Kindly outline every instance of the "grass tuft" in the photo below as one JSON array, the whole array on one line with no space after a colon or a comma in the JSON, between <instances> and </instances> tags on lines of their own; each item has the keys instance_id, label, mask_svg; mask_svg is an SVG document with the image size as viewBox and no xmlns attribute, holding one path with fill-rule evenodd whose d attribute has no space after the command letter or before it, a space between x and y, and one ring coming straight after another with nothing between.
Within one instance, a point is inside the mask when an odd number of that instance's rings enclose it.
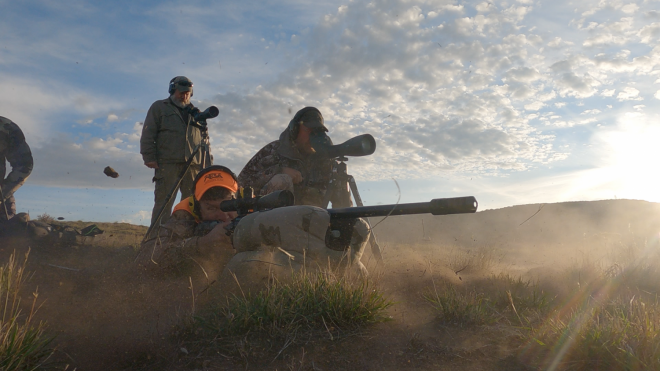
<instances>
[{"instance_id":1,"label":"grass tuft","mask_svg":"<svg viewBox=\"0 0 660 371\"><path fill-rule=\"evenodd\" d=\"M453 250L449 256L447 264L449 268L458 273L461 272L465 273L486 272L502 260L503 255L498 253L494 247L490 246L483 246L473 250L462 251L464 250Z\"/></svg>"},{"instance_id":2,"label":"grass tuft","mask_svg":"<svg viewBox=\"0 0 660 371\"><path fill-rule=\"evenodd\" d=\"M489 309L487 304L485 295L475 290L458 288L454 285L446 283L439 289L434 284L434 290L425 292L423 296L437 311L440 319L444 321L460 325L464 325L485 324L494 322L495 318Z\"/></svg>"},{"instance_id":3,"label":"grass tuft","mask_svg":"<svg viewBox=\"0 0 660 371\"><path fill-rule=\"evenodd\" d=\"M552 356L552 366L570 365L573 370L641 370L660 369L660 302L658 298L658 274L660 267L656 249L634 243L620 249L610 266L587 261L569 271L569 281L573 283L564 307L554 313L534 335L537 342L546 346Z\"/></svg>"},{"instance_id":4,"label":"grass tuft","mask_svg":"<svg viewBox=\"0 0 660 371\"><path fill-rule=\"evenodd\" d=\"M540 319L543 313L548 311L553 300L550 296L539 288L538 284L504 274L500 274L479 282L474 285L457 286L446 281L438 287L434 282L433 289L425 292L423 296L437 311L441 320L461 325L472 325L491 324L503 320L509 323L517 323L524 327L531 326Z\"/></svg>"},{"instance_id":5,"label":"grass tuft","mask_svg":"<svg viewBox=\"0 0 660 371\"><path fill-rule=\"evenodd\" d=\"M53 338L45 335L45 324L41 322L35 324L34 316L36 312L37 292L33 293L31 309L27 315L22 315L20 307L21 300L18 294L25 281L25 269L28 253L25 257L25 261L20 265L13 253L6 264L0 267L0 300L2 300L2 315L0 323L0 370L6 371L21 370L35 370L45 365L54 351L49 346Z\"/></svg>"},{"instance_id":6,"label":"grass tuft","mask_svg":"<svg viewBox=\"0 0 660 371\"><path fill-rule=\"evenodd\" d=\"M186 347L199 353L228 354L227 358L239 359L247 365L258 360L283 357L284 351L293 345L303 343L307 344L314 339L324 339L335 340L359 334L365 326L390 319L385 310L394 304L385 297L372 281L365 277L353 278L331 272L302 272L292 274L291 279L285 282L272 279L266 287L257 293L231 297L223 304L209 310L205 314L191 317L175 330L174 334Z\"/></svg>"},{"instance_id":7,"label":"grass tuft","mask_svg":"<svg viewBox=\"0 0 660 371\"><path fill-rule=\"evenodd\" d=\"M606 370L641 370L660 369L660 306L657 300L648 303L636 298L628 300L620 298L601 305L590 300L585 307L573 310L567 318L553 317L545 328L536 335L543 344L555 344L556 349L566 349L558 363L571 363L575 369L588 370L596 368Z\"/></svg>"},{"instance_id":8,"label":"grass tuft","mask_svg":"<svg viewBox=\"0 0 660 371\"><path fill-rule=\"evenodd\" d=\"M272 280L266 288L258 293L231 297L225 306L220 307L208 318L203 321L205 328L216 336L235 336L257 331L276 337L281 336L288 337L301 331L305 332L324 331L332 334L338 331L357 328L369 324L383 321L389 318L384 311L393 304L366 278L354 279L327 272L319 272L313 273L303 272L294 274L292 280L287 282Z\"/></svg>"}]
</instances>

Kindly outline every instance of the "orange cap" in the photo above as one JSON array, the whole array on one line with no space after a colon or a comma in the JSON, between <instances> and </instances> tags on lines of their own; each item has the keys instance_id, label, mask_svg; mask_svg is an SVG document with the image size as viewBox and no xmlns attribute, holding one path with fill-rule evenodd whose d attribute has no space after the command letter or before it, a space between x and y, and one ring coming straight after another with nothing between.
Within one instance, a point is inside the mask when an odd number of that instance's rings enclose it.
<instances>
[{"instance_id":1,"label":"orange cap","mask_svg":"<svg viewBox=\"0 0 660 371\"><path fill-rule=\"evenodd\" d=\"M237 192L238 188L238 185L231 175L224 171L220 170L212 170L202 176L202 178L197 181L195 189L195 199L200 200L206 191L213 187L223 187L228 189L233 192Z\"/></svg>"}]
</instances>

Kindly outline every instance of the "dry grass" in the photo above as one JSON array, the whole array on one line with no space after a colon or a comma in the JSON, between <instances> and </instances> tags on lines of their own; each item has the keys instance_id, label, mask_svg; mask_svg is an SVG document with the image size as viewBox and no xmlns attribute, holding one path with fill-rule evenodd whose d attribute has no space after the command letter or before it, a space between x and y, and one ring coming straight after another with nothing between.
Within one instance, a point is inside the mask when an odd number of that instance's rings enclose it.
<instances>
[{"instance_id":1,"label":"dry grass","mask_svg":"<svg viewBox=\"0 0 660 371\"><path fill-rule=\"evenodd\" d=\"M455 272L460 273L469 273L488 272L497 264L502 261L503 255L494 248L490 246L482 246L475 249L465 250L454 248L452 249L446 262L446 265Z\"/></svg>"},{"instance_id":2,"label":"dry grass","mask_svg":"<svg viewBox=\"0 0 660 371\"><path fill-rule=\"evenodd\" d=\"M498 235L506 236L505 242L489 239L487 234L468 239L448 228L448 238L442 241L439 233L433 236L434 243L401 243L386 251L385 280L389 285L382 290L371 281L351 280L339 275L309 274L294 282L273 281L267 289L254 295L236 296L216 307L196 306L197 318L187 315L175 338L155 337L167 351L158 355L165 369L235 369L240 362L248 369L363 369L366 363L374 369L464 369L635 370L660 369L660 301L656 298L660 288L660 257L656 244L623 234L600 236L597 240L577 229L567 236L576 241L559 240L545 243L539 239L552 235L539 220L544 215L540 214L517 230L519 239L508 245L509 234L497 230ZM94 246L113 247L134 246L147 228L113 223L94 223L107 232L94 242ZM102 278L117 261L110 261L100 269L87 271ZM552 276L530 280L532 268L545 273L550 266ZM155 357L155 353L133 354L128 351L126 359ZM189 297L164 304L187 308ZM521 233L526 227L535 238L529 246ZM92 223L62 222L80 229ZM566 267L576 252L581 259ZM218 359L227 361L228 367L217 366ZM512 262L503 262L503 249ZM424 249L432 260L417 253ZM526 218L514 218L516 227ZM370 324L385 320L390 322L376 326ZM410 339L411 349L400 339ZM536 222L545 229L530 228ZM389 300L390 294L399 301L394 304ZM330 360L317 368L320 360ZM130 307L127 317L136 313ZM99 336L91 331L84 336ZM71 272L57 271L60 276ZM166 303L168 293L162 292Z\"/></svg>"},{"instance_id":3,"label":"dry grass","mask_svg":"<svg viewBox=\"0 0 660 371\"><path fill-rule=\"evenodd\" d=\"M566 269L561 282L555 282L556 292L546 292L540 289L539 283L502 273L491 277L458 284L443 280L436 282L422 295L435 309L440 321L460 326L505 325L517 329L530 345L531 353L535 353L537 367L553 370L660 370L660 301L658 297L660 286L660 253L653 244L632 241L627 245L616 246L607 259L592 259L584 253L581 261ZM453 258L451 267L464 266L478 267L478 260L465 253L459 253ZM487 274L488 270L474 273Z\"/></svg>"},{"instance_id":4,"label":"dry grass","mask_svg":"<svg viewBox=\"0 0 660 371\"><path fill-rule=\"evenodd\" d=\"M12 254L6 264L0 267L0 300L2 300L2 315L0 325L0 369L4 371L19 370L35 370L45 366L53 352L49 345L53 338L45 334L45 326L43 322L35 323L34 316L37 310L37 292L33 293L32 304L28 313L24 314L21 311L20 291L27 277L25 270L28 254L22 264L16 260L15 254Z\"/></svg>"},{"instance_id":5,"label":"dry grass","mask_svg":"<svg viewBox=\"0 0 660 371\"><path fill-rule=\"evenodd\" d=\"M147 230L148 227L117 222L113 223L100 223L80 221L52 221L48 223L57 226L65 226L74 228L80 230L90 225L95 224L99 228L105 232L92 237L78 236L76 239L78 245L85 245L97 247L113 249L126 247L130 247L135 250L139 248L141 241Z\"/></svg>"},{"instance_id":6,"label":"dry grass","mask_svg":"<svg viewBox=\"0 0 660 371\"><path fill-rule=\"evenodd\" d=\"M256 354L254 349L267 347L273 351L265 352L265 356L277 356L287 348L302 341L309 342L313 338L336 340L353 333L371 324L391 319L385 311L394 303L387 299L370 279L362 277L356 278L334 272L309 272L294 273L291 279L283 282L273 278L265 289L256 293L230 297L225 304L220 305L203 315L194 318L184 325L183 331L187 346L201 345L208 350L211 346L217 353L219 349L244 359L247 363L247 354Z\"/></svg>"},{"instance_id":7,"label":"dry grass","mask_svg":"<svg viewBox=\"0 0 660 371\"><path fill-rule=\"evenodd\" d=\"M550 367L569 367L578 370L641 370L660 369L660 302L658 298L660 271L660 257L655 245L643 244L634 241L613 251L610 265L586 259L579 265L573 267L567 272L569 293L543 327L534 335L538 342L552 351Z\"/></svg>"},{"instance_id":8,"label":"dry grass","mask_svg":"<svg viewBox=\"0 0 660 371\"><path fill-rule=\"evenodd\" d=\"M440 320L463 326L502 323L513 326L520 326L526 328L532 328L544 312L548 311L553 300L549 295L539 288L538 284L518 277L513 277L507 274L501 274L472 284L458 286L445 281L438 284L434 281L432 289L426 291L423 296L436 310Z\"/></svg>"}]
</instances>

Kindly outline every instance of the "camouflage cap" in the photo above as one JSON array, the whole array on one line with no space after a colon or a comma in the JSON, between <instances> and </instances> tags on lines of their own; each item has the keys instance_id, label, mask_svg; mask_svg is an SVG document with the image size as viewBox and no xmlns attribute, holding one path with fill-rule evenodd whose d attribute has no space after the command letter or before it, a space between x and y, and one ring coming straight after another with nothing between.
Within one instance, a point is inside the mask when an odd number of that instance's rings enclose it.
<instances>
[{"instance_id":1,"label":"camouflage cap","mask_svg":"<svg viewBox=\"0 0 660 371\"><path fill-rule=\"evenodd\" d=\"M306 127L311 129L322 128L326 133L328 130L324 124L324 120L322 115L320 111L314 107L306 107L299 111L300 117L299 121L303 123Z\"/></svg>"},{"instance_id":2,"label":"camouflage cap","mask_svg":"<svg viewBox=\"0 0 660 371\"><path fill-rule=\"evenodd\" d=\"M193 83L191 80L184 76L178 76L173 79L171 83L175 86L178 91L183 92L192 91L193 87Z\"/></svg>"}]
</instances>

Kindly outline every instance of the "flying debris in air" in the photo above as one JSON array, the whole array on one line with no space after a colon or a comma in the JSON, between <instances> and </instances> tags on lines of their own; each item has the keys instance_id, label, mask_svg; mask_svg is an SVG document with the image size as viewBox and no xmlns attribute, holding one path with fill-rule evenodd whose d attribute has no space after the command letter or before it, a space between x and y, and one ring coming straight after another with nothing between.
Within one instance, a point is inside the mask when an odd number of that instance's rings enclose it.
<instances>
[{"instance_id":1,"label":"flying debris in air","mask_svg":"<svg viewBox=\"0 0 660 371\"><path fill-rule=\"evenodd\" d=\"M103 172L106 176L114 178L118 178L119 176L119 175L112 167L108 166L106 166L103 171Z\"/></svg>"}]
</instances>

